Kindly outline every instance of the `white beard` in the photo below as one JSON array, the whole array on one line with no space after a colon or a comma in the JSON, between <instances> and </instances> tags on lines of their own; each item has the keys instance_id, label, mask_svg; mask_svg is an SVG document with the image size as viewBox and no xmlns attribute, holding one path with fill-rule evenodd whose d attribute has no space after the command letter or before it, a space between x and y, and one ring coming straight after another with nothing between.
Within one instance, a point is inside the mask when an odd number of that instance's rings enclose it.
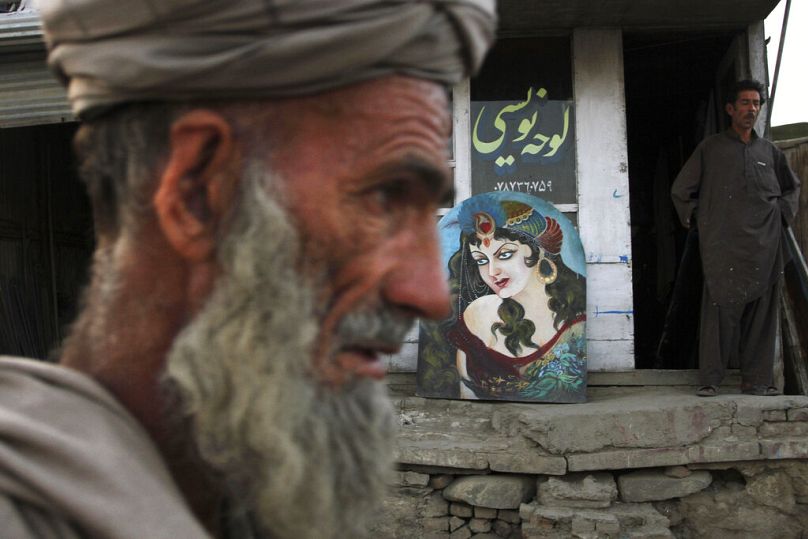
<instances>
[{"instance_id":1,"label":"white beard","mask_svg":"<svg viewBox=\"0 0 808 539\"><path fill-rule=\"evenodd\" d=\"M205 307L177 337L168 357L164 382L180 401L184 420L189 424L196 452L224 482L233 519L242 513L257 524L261 536L295 539L365 536L367 521L383 495L392 466L393 411L382 384L364 379L334 390L320 385L312 375L312 357L320 326L315 311L316 278L301 276L300 242L284 210L262 187L268 180L263 172L244 178L243 195L227 236L220 241L219 258L223 271ZM399 321L396 330L403 334L409 324ZM368 319L368 313L359 313L359 319Z\"/></svg>"}]
</instances>

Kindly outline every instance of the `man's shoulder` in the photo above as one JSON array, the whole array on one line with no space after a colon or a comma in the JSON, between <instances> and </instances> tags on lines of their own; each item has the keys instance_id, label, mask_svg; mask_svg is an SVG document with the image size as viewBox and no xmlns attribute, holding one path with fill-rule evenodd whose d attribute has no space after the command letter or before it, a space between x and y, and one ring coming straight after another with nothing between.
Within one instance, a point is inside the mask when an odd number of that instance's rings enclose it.
<instances>
[{"instance_id":1,"label":"man's shoulder","mask_svg":"<svg viewBox=\"0 0 808 539\"><path fill-rule=\"evenodd\" d=\"M726 146L731 144L735 141L730 137L726 131L707 136L699 143L698 147L708 150L713 148Z\"/></svg>"},{"instance_id":2,"label":"man's shoulder","mask_svg":"<svg viewBox=\"0 0 808 539\"><path fill-rule=\"evenodd\" d=\"M35 360L0 356L0 415L4 420L0 422L0 438L16 451L0 454L0 478L13 467L24 463L44 467L63 468L77 463L77 459L82 460L85 452L95 456L80 464L88 474L111 465L108 460L123 462L122 455L129 453L143 453L143 458L152 459L157 453L148 435L137 420L109 393L94 380L75 370ZM0 488L8 486L0 479Z\"/></svg>"},{"instance_id":3,"label":"man's shoulder","mask_svg":"<svg viewBox=\"0 0 808 539\"><path fill-rule=\"evenodd\" d=\"M57 386L72 387L79 389L104 392L103 388L92 379L80 372L60 365L40 360L18 357L0 355L0 378L14 378L38 380L42 383L51 384Z\"/></svg>"},{"instance_id":4,"label":"man's shoulder","mask_svg":"<svg viewBox=\"0 0 808 539\"><path fill-rule=\"evenodd\" d=\"M754 143L762 148L764 148L769 151L776 155L778 154L782 154L782 152L776 144L770 140L759 136L754 139Z\"/></svg>"},{"instance_id":5,"label":"man's shoulder","mask_svg":"<svg viewBox=\"0 0 808 539\"><path fill-rule=\"evenodd\" d=\"M3 537L18 539L40 539L47 538L70 539L80 539L87 536L75 528L65 516L55 513L49 513L41 508L17 499L12 495L6 492L0 492L0 520L3 526Z\"/></svg>"},{"instance_id":6,"label":"man's shoulder","mask_svg":"<svg viewBox=\"0 0 808 539\"><path fill-rule=\"evenodd\" d=\"M204 532L188 510L152 440L140 424L110 393L89 377L67 368L27 359L0 357L0 497L13 501L5 506L27 514L41 516L43 525L52 526L53 515L62 515L78 530L94 530L96 535L106 537L205 537Z\"/></svg>"},{"instance_id":7,"label":"man's shoulder","mask_svg":"<svg viewBox=\"0 0 808 539\"><path fill-rule=\"evenodd\" d=\"M31 359L5 356L0 356L0 408L7 410L11 409L24 410L29 413L32 421L39 417L43 411L47 410L47 417L56 418L57 405L67 405L74 409L79 408L82 413L94 416L108 416L122 423L135 423L135 421L115 398L94 380L79 372L62 366ZM64 420L71 416L59 415L59 419ZM39 407L46 404L44 409Z\"/></svg>"}]
</instances>

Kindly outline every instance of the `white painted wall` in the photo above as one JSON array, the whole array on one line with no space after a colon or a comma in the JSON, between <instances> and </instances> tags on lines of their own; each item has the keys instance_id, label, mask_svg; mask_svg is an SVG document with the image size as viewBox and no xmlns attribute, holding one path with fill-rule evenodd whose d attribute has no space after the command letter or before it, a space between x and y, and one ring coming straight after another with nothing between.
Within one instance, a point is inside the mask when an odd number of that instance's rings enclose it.
<instances>
[{"instance_id":1,"label":"white painted wall","mask_svg":"<svg viewBox=\"0 0 808 539\"><path fill-rule=\"evenodd\" d=\"M634 369L634 323L632 282L628 168L622 42L621 29L581 29L573 32L573 59L576 117L578 198L579 208L578 218L579 230L587 258L587 318L588 364L590 371Z\"/></svg>"},{"instance_id":2,"label":"white painted wall","mask_svg":"<svg viewBox=\"0 0 808 539\"><path fill-rule=\"evenodd\" d=\"M466 79L455 86L452 91L454 145L455 166L454 170L455 180L455 205L464 200L471 197L471 155L470 126L470 80Z\"/></svg>"}]
</instances>

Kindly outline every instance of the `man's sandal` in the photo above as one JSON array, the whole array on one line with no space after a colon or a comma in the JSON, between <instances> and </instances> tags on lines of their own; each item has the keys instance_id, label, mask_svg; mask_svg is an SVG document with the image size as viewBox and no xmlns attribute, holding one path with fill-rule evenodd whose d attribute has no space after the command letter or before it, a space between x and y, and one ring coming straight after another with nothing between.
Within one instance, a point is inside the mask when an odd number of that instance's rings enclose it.
<instances>
[{"instance_id":1,"label":"man's sandal","mask_svg":"<svg viewBox=\"0 0 808 539\"><path fill-rule=\"evenodd\" d=\"M696 395L702 397L715 397L718 393L719 387L715 385L705 385L698 388Z\"/></svg>"},{"instance_id":2,"label":"man's sandal","mask_svg":"<svg viewBox=\"0 0 808 539\"><path fill-rule=\"evenodd\" d=\"M746 395L765 396L777 396L782 394L778 389L772 386L756 385L742 388L742 393Z\"/></svg>"}]
</instances>

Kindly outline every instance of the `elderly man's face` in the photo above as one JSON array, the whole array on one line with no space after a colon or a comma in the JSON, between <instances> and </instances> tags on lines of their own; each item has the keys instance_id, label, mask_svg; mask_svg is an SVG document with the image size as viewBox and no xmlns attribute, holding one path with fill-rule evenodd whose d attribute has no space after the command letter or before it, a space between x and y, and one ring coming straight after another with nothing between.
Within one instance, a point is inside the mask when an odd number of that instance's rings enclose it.
<instances>
[{"instance_id":1,"label":"elderly man's face","mask_svg":"<svg viewBox=\"0 0 808 539\"><path fill-rule=\"evenodd\" d=\"M282 179L281 190L303 241L304 264L326 274L318 301L321 311L321 332L315 357L315 370L322 381L335 386L355 377L381 377L385 373L377 354L394 352L400 343L378 337L338 339L342 325L351 312L384 309L405 317L443 318L448 312L448 292L442 272L435 228L435 212L438 203L450 193L451 187L446 151L450 120L444 91L437 84L404 77L389 77L318 97L291 100L283 106L283 136L272 155L272 166Z\"/></svg>"},{"instance_id":2,"label":"elderly man's face","mask_svg":"<svg viewBox=\"0 0 808 539\"><path fill-rule=\"evenodd\" d=\"M396 350L415 316L442 317L448 308L447 287L440 268L435 226L436 203L450 191L445 152L449 121L443 91L434 84L397 77L363 84L315 97L289 100L273 110L270 132L277 135L270 160L253 155L241 181L239 208L217 248L222 271L206 304L176 338L166 364L166 383L180 398L185 416L191 421L194 448L230 489L232 506L254 516L258 526L279 538L361 537L369 514L384 492L384 477L390 466L393 412L383 386L373 379L384 375L376 354ZM260 154L262 140L251 148Z\"/></svg>"}]
</instances>

